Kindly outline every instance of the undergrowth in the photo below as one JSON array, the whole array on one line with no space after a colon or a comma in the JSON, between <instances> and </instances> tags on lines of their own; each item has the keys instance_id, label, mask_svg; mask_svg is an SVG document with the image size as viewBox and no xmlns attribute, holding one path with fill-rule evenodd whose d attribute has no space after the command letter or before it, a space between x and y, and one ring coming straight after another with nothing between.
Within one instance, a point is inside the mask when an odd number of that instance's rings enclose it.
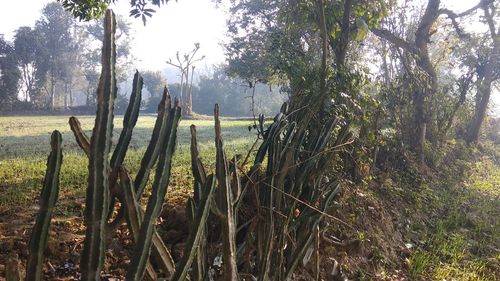
<instances>
[{"instance_id":1,"label":"undergrowth","mask_svg":"<svg viewBox=\"0 0 500 281\"><path fill-rule=\"evenodd\" d=\"M460 143L452 142L440 150L441 154L434 154L434 167L427 175L427 180L425 184L420 185L421 189L413 190L412 195L417 199L426 203L417 206L417 211L425 213L430 219L430 226L419 229L413 233L416 249L407 261L409 274L412 280L499 280L500 264L500 219L500 166L495 162L500 148L490 145L481 152L474 148L468 148Z\"/></svg>"}]
</instances>

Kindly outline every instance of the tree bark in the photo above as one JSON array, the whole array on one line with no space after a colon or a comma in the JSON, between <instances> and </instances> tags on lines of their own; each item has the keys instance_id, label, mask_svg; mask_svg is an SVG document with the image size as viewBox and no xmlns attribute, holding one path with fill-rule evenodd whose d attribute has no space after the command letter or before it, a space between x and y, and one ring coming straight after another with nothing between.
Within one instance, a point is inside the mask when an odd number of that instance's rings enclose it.
<instances>
[{"instance_id":1,"label":"tree bark","mask_svg":"<svg viewBox=\"0 0 500 281\"><path fill-rule=\"evenodd\" d=\"M492 83L499 77L495 77L495 68L498 67L498 62L500 59L500 30L496 30L494 19L494 14L490 12L489 4L493 5L494 4L483 0L481 2L487 24L488 24L489 29L493 43L490 55L484 69L484 75L477 88L476 110L473 119L470 124L468 130L467 138L466 140L469 144L478 142L480 133L480 130L485 118L491 94L491 89Z\"/></svg>"},{"instance_id":2,"label":"tree bark","mask_svg":"<svg viewBox=\"0 0 500 281\"><path fill-rule=\"evenodd\" d=\"M428 0L426 9L421 19L415 35L415 42L409 42L391 33L390 31L376 28L370 29L374 34L390 42L395 46L418 56L416 63L418 67L424 71L427 76L423 81L423 85L421 85L414 91L412 99L413 105L413 131L415 135L412 139L412 145L419 158L423 159L423 149L425 140L428 136L432 142L437 134L437 127L432 125L435 121L435 115L429 100L438 91L438 80L436 72L430 58L428 46L432 34L431 29L440 14L439 8L440 0ZM428 135L426 131L432 132Z\"/></svg>"}]
</instances>

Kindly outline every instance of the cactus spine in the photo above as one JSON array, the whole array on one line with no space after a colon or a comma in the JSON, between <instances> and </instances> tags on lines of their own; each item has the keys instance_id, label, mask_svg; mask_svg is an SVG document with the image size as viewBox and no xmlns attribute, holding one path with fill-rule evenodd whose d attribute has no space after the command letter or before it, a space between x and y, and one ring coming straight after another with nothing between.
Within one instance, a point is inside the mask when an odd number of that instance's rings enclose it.
<instances>
[{"instance_id":1,"label":"cactus spine","mask_svg":"<svg viewBox=\"0 0 500 281\"><path fill-rule=\"evenodd\" d=\"M40 198L40 209L30 238L29 247L29 257L27 263L26 280L33 281L42 280L43 258L43 254L48 240L49 228L53 210L58 197L59 187L59 177L62 161L62 138L60 132L56 130L51 134L51 152L47 161L47 168L44 180L44 184L42 190Z\"/></svg>"}]
</instances>

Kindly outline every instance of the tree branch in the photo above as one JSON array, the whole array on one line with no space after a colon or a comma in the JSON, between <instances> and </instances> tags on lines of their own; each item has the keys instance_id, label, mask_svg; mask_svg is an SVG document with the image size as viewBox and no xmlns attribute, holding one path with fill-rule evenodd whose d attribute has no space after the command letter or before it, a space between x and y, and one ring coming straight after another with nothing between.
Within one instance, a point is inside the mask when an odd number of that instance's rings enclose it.
<instances>
[{"instance_id":1,"label":"tree branch","mask_svg":"<svg viewBox=\"0 0 500 281\"><path fill-rule=\"evenodd\" d=\"M394 45L396 47L404 49L409 52L415 54L419 55L419 52L415 45L414 45L395 35L391 32L385 29L371 28L370 30L377 36L388 41Z\"/></svg>"}]
</instances>

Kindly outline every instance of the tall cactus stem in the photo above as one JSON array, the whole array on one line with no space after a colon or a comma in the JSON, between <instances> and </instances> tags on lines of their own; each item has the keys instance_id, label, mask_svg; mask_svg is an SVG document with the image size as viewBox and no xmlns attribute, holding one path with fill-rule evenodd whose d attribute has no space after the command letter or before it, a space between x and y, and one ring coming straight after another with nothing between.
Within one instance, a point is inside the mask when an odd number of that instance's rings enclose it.
<instances>
[{"instance_id":1,"label":"tall cactus stem","mask_svg":"<svg viewBox=\"0 0 500 281\"><path fill-rule=\"evenodd\" d=\"M133 81L133 89L130 97L130 101L123 119L123 128L120 135L119 139L112 156L110 163L112 168L116 168L122 164L126 154L132 135L133 130L137 122L142 99L143 78L140 76L138 71L136 71Z\"/></svg>"},{"instance_id":2,"label":"tall cactus stem","mask_svg":"<svg viewBox=\"0 0 500 281\"><path fill-rule=\"evenodd\" d=\"M157 160L162 148L161 143L161 137L165 135L169 122L170 115L171 99L167 88L165 86L161 102L158 106L158 113L151 138L145 153L141 161L140 167L134 181L134 186L138 199L142 194L147 182L153 166Z\"/></svg>"},{"instance_id":3,"label":"tall cactus stem","mask_svg":"<svg viewBox=\"0 0 500 281\"><path fill-rule=\"evenodd\" d=\"M55 130L51 136L51 152L47 161L47 168L44 180L44 184L42 190L40 198L40 207L34 227L29 242L29 255L27 263L26 278L27 281L37 281L42 280L43 258L43 254L48 240L50 223L54 207L58 198L59 186L59 177L62 161L62 137L59 131Z\"/></svg>"},{"instance_id":4,"label":"tall cactus stem","mask_svg":"<svg viewBox=\"0 0 500 281\"><path fill-rule=\"evenodd\" d=\"M97 93L97 110L94 128L90 143L89 174L86 200L85 217L86 232L80 265L82 276L81 280L88 281L96 281L100 280L101 270L105 260L106 238L106 220L109 207L109 173L110 169L108 157L110 151L113 125L113 115L114 101L116 94L116 81L115 72L116 54L115 37L116 23L114 14L111 10L107 10L104 22L104 36L102 54L102 70Z\"/></svg>"},{"instance_id":5,"label":"tall cactus stem","mask_svg":"<svg viewBox=\"0 0 500 281\"><path fill-rule=\"evenodd\" d=\"M225 280L230 281L238 280L236 260L236 229L234 211L234 204L233 195L230 183L230 176L227 158L224 151L221 133L221 126L219 116L219 107L217 103L214 108L215 128L216 162L216 175L218 183L218 191L221 205L219 209L222 211L222 235L224 248L223 251L223 259L225 266L224 270Z\"/></svg>"}]
</instances>

